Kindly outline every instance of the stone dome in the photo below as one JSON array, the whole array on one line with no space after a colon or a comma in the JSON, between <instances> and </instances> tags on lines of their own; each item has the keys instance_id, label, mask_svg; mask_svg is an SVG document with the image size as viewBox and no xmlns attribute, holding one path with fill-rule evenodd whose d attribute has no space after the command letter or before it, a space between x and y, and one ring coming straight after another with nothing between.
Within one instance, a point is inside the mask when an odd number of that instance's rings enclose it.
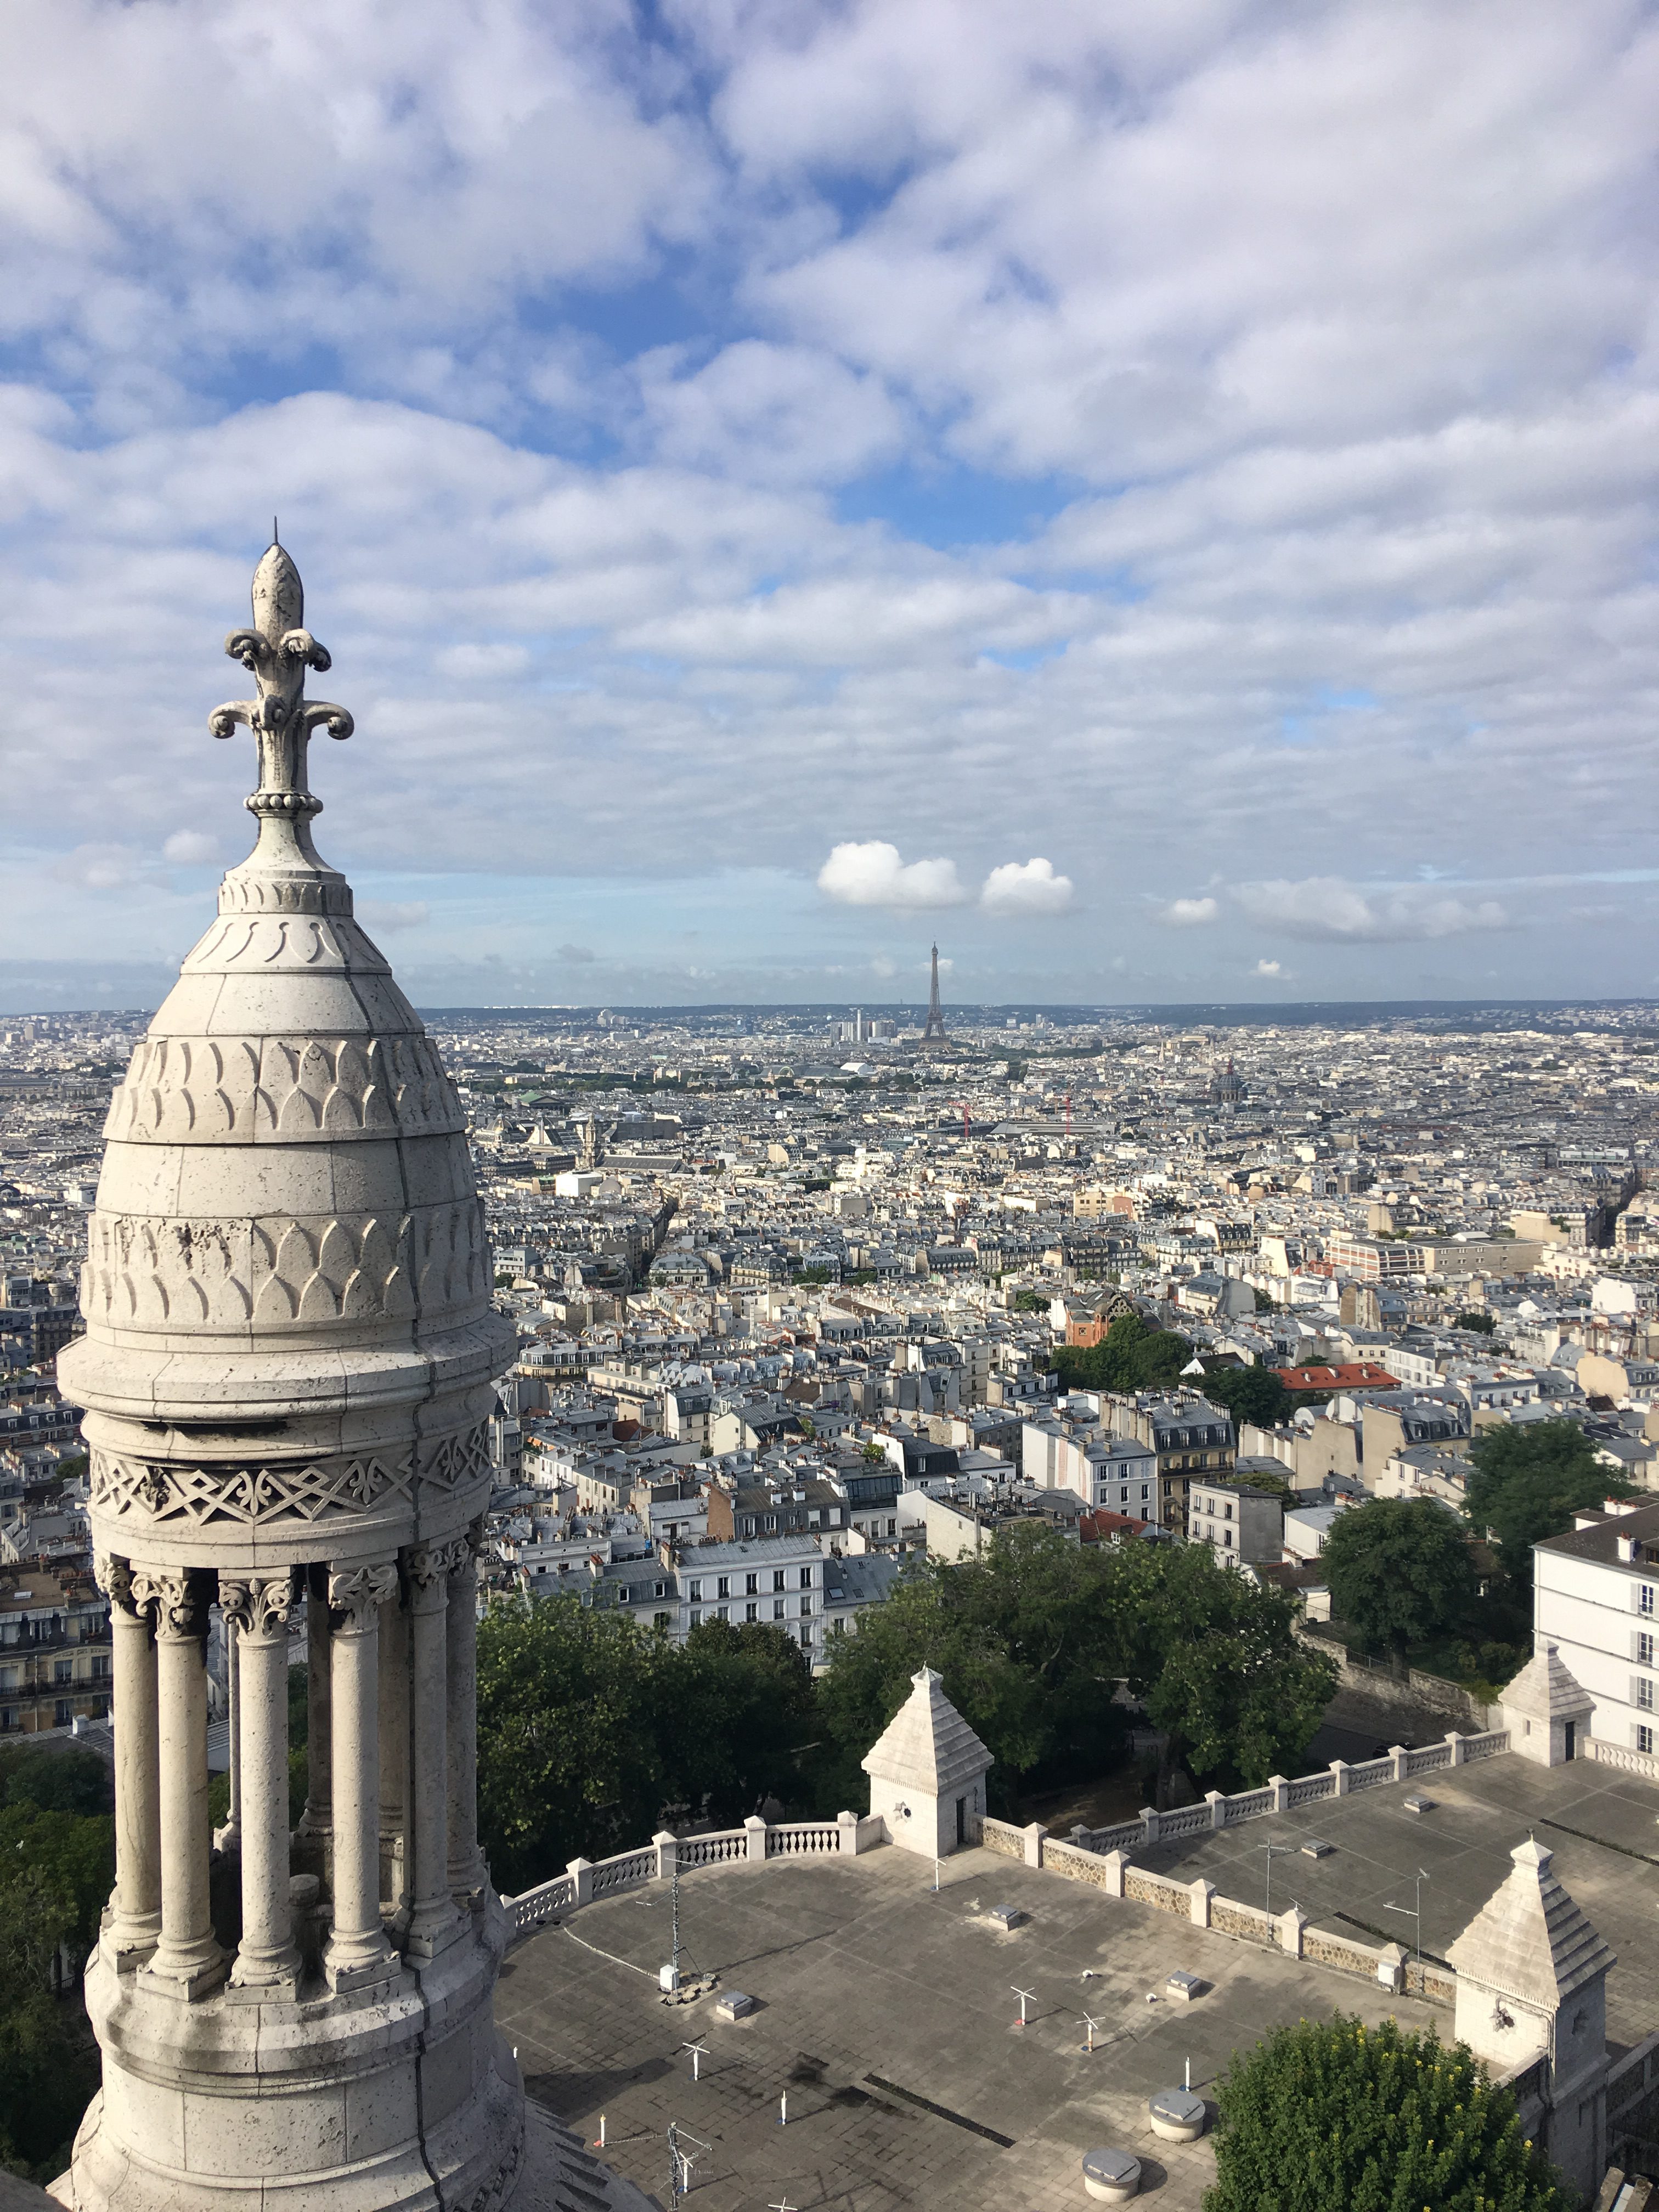
<instances>
[{"instance_id":1,"label":"stone dome","mask_svg":"<svg viewBox=\"0 0 1659 2212\"><path fill-rule=\"evenodd\" d=\"M155 1534L172 1563L297 1565L316 1557L325 1523L330 1558L452 1532L480 1510L492 1380L511 1357L513 1330L491 1308L493 1275L460 1103L421 1022L354 915L350 886L315 853L305 750L313 726L349 736L349 715L302 696L305 666L326 668L329 658L304 629L301 583L288 553L273 544L255 572L252 629L233 633L226 647L258 672L261 697L217 709L216 736L246 721L259 742L261 787L246 803L259 823L255 851L222 879L216 919L191 953L113 1095L81 1292L88 1334L60 1357L64 1389L88 1409L94 1526L99 1547L136 1557Z\"/></svg>"}]
</instances>

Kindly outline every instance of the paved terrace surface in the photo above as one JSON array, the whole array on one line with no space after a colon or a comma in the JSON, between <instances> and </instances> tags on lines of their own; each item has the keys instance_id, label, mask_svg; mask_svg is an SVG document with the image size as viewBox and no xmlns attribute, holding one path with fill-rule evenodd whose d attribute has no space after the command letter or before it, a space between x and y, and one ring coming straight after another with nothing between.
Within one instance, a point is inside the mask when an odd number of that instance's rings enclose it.
<instances>
[{"instance_id":1,"label":"paved terrace surface","mask_svg":"<svg viewBox=\"0 0 1659 2212\"><path fill-rule=\"evenodd\" d=\"M1230 1830L1135 1849L1133 1863L1185 1881L1203 1876L1223 1895L1260 1906L1266 1903L1267 1844L1290 1849L1273 1861L1273 1910L1295 1900L1316 1923L1371 1942L1397 1942L1409 1952L1416 1937L1413 1918L1385 1906L1415 1907L1415 1872L1422 1869L1422 1948L1439 1959L1512 1869L1510 1853L1531 1833L1554 1853L1554 1872L1619 1958L1607 1981L1609 2042L1627 2048L1659 2027L1659 1791L1643 1779L1585 1760L1546 1770L1513 1753L1240 1824ZM1312 1837L1332 1844L1332 1854L1317 1861L1301 1856L1300 1846ZM1433 1799L1433 1809L1418 1816L1406 1811L1403 1801L1415 1794Z\"/></svg>"},{"instance_id":2,"label":"paved terrace surface","mask_svg":"<svg viewBox=\"0 0 1659 2212\"><path fill-rule=\"evenodd\" d=\"M514 1948L504 1968L495 2011L535 2096L592 2142L604 2112L611 2162L665 2204L671 2120L708 2147L696 2156L689 2212L882 2211L917 2205L1033 2212L1084 2204L1080 2158L1100 2142L1127 2148L1144 2160L1144 2190L1170 2212L1195 2212L1214 2171L1212 2146L1159 2143L1146 2123L1148 2095L1181 2082L1189 2057L1194 2089L1211 2090L1230 2053L1277 2022L1341 2008L1418 2027L1448 2016L1434 2008L981 1850L946 1860L939 1895L928 1863L887 1847L857 1857L782 1858L696 1870L681 1881L682 1939L695 1964L760 2001L750 2019L722 2023L709 1998L677 2008L660 2003L654 1978L671 1947L666 1884L604 1899ZM1212 1985L1190 2006L1146 2000L1182 1967ZM1003 1933L983 1916L1000 1903L1023 1909L1027 1924ZM945 2117L872 2081L872 2075L958 2117ZM698 2082L683 2045L695 2038L708 2047ZM1094 2055L1084 2052L1085 2006L1098 2023ZM1034 1992L1023 2032L1012 1984Z\"/></svg>"}]
</instances>

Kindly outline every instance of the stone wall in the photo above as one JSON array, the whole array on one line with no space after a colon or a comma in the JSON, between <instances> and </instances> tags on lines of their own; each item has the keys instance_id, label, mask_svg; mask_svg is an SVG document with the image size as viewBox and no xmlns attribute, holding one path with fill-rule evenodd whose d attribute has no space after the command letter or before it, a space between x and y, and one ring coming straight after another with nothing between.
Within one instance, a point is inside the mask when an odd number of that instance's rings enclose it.
<instances>
[{"instance_id":1,"label":"stone wall","mask_svg":"<svg viewBox=\"0 0 1659 2212\"><path fill-rule=\"evenodd\" d=\"M981 1824L981 1843L982 1847L993 1852L1016 1859L1024 1859L1025 1846L1024 1831L1018 1827L988 1817Z\"/></svg>"}]
</instances>

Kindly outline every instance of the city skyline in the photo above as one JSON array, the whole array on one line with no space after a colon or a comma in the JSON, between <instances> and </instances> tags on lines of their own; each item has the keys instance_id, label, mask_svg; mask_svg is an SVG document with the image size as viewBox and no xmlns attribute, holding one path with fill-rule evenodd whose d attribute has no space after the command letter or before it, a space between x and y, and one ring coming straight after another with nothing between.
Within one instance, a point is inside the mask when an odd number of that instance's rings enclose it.
<instances>
[{"instance_id":1,"label":"city skyline","mask_svg":"<svg viewBox=\"0 0 1659 2212\"><path fill-rule=\"evenodd\" d=\"M1659 33L1639 9L1339 7L1047 9L902 8L550 13L509 0L476 21L428 6L298 8L276 33L251 9L79 5L10 11L1 115L9 272L0 452L10 491L0 554L10 615L0 1010L155 1003L216 877L243 854L238 764L204 737L201 653L240 594L270 512L330 607L339 682L359 700L360 741L319 763L322 850L358 883L363 917L422 1004L925 1003L928 942L949 934L946 1006L1605 999L1655 993L1653 529L1652 129ZM228 165L203 120L275 106L289 158Z\"/></svg>"}]
</instances>

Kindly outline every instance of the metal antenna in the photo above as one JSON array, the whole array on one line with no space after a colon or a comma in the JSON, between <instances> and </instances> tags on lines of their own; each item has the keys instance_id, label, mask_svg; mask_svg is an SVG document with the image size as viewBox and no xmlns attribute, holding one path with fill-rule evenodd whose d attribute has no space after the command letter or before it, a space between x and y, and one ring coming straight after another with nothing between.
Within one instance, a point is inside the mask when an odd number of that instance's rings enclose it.
<instances>
[{"instance_id":1,"label":"metal antenna","mask_svg":"<svg viewBox=\"0 0 1659 2212\"><path fill-rule=\"evenodd\" d=\"M1086 2014L1083 2016L1083 2021L1088 2034L1084 2050L1091 2054L1094 2050L1094 2037L1097 2027L1100 2024L1097 2021Z\"/></svg>"},{"instance_id":2,"label":"metal antenna","mask_svg":"<svg viewBox=\"0 0 1659 2212\"><path fill-rule=\"evenodd\" d=\"M690 2051L693 2057L694 2082L700 2079L700 2060L702 2056L709 2055L706 2045L700 2042L688 2042L682 2045L682 2050Z\"/></svg>"},{"instance_id":3,"label":"metal antenna","mask_svg":"<svg viewBox=\"0 0 1659 2212\"><path fill-rule=\"evenodd\" d=\"M1020 1998L1020 2016L1018 2024L1022 2029L1028 2024L1026 2008L1028 2001L1035 1997L1036 1992L1022 1989L1018 1985L1009 1985L1014 1993Z\"/></svg>"},{"instance_id":4,"label":"metal antenna","mask_svg":"<svg viewBox=\"0 0 1659 2212\"><path fill-rule=\"evenodd\" d=\"M1391 1902L1385 1904L1383 1909L1413 1917L1414 1922L1414 1951L1416 1961L1420 1970L1422 1957L1420 1938L1420 1896L1422 1881L1431 1879L1420 1867L1414 1879L1415 1901L1414 1907L1407 1908Z\"/></svg>"},{"instance_id":5,"label":"metal antenna","mask_svg":"<svg viewBox=\"0 0 1659 2212\"><path fill-rule=\"evenodd\" d=\"M678 2123L671 2121L668 2130L668 2139L671 2155L671 2203L690 2193L691 2172L695 2160L694 2154L682 2147L690 2143L696 2154L706 2152L709 2146L680 2128Z\"/></svg>"}]
</instances>

